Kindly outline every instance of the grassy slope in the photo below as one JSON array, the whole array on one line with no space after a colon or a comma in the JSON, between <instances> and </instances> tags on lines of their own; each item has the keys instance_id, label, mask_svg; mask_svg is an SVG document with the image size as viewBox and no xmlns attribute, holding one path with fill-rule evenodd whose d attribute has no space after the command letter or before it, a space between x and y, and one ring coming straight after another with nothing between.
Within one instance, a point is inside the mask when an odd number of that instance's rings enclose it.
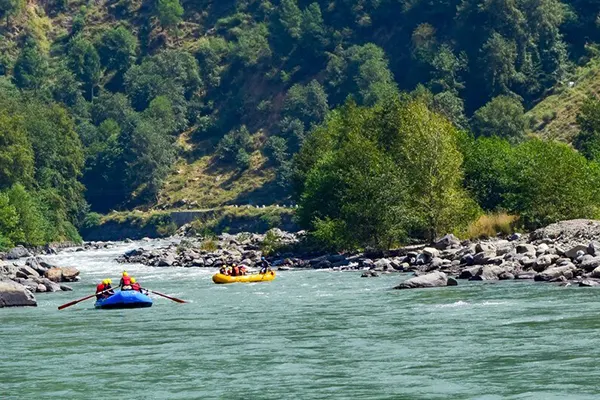
<instances>
[{"instance_id":1,"label":"grassy slope","mask_svg":"<svg viewBox=\"0 0 600 400\"><path fill-rule=\"evenodd\" d=\"M157 208L211 208L231 204L273 204L285 202L274 182L275 170L258 150L252 154L251 168L241 173L233 167L225 168L219 166L214 157L214 140L193 144L189 137L195 127L181 134L178 143L182 155L173 167L173 173L168 177L160 194ZM126 23L130 29L136 30L136 21L118 20L109 12L111 1L101 0L91 3L81 0L70 0L67 11L54 15L47 15L35 0L28 3L26 12L14 21L11 29L2 29L2 33L7 40L0 41L0 51L15 60L19 52L19 36L25 29L37 37L43 48L52 54L52 42L60 43L68 36L73 17L78 14L81 6L87 5L86 34L91 35L105 28ZM199 25L187 20L181 27L180 37L177 43L170 40L166 47L193 48L196 40L204 34L199 31ZM263 125L273 124L269 115L263 115L260 119ZM256 82L245 82L254 86L248 93L255 93L259 89ZM141 6L141 1L133 1L129 7L136 9ZM261 123L248 121L251 127L258 128ZM183 199L194 206L180 206ZM257 143L266 139L257 134ZM272 96L276 99L281 97L282 93ZM261 96L250 96L248 101ZM103 80L108 80L111 76L105 76Z\"/></svg>"},{"instance_id":2,"label":"grassy slope","mask_svg":"<svg viewBox=\"0 0 600 400\"><path fill-rule=\"evenodd\" d=\"M527 114L530 119L532 131L546 139L554 139L567 142L571 142L578 131L578 127L576 123L576 117L580 107L585 98L591 93L598 95L600 92L600 59L594 59L584 66L578 67L569 81L575 84L570 88L568 82L564 85L556 88L553 93L538 104L531 110Z\"/></svg>"}]
</instances>

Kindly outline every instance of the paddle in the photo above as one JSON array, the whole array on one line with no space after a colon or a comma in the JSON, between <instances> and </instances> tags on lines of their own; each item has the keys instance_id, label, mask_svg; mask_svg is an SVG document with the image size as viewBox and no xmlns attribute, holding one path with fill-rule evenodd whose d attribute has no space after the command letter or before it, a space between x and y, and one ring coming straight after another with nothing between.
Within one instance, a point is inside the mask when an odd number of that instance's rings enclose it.
<instances>
[{"instance_id":1,"label":"paddle","mask_svg":"<svg viewBox=\"0 0 600 400\"><path fill-rule=\"evenodd\" d=\"M62 305L58 307L58 310L62 310L63 309L71 306L83 301L91 298L98 295L98 294L102 294L109 291L113 290L115 288L110 288L101 292L87 296L82 298Z\"/></svg>"},{"instance_id":2,"label":"paddle","mask_svg":"<svg viewBox=\"0 0 600 400\"><path fill-rule=\"evenodd\" d=\"M187 303L187 301L173 297L166 295L162 293L151 290L150 289L142 288L143 289L148 291L152 293L166 298L179 303Z\"/></svg>"}]
</instances>

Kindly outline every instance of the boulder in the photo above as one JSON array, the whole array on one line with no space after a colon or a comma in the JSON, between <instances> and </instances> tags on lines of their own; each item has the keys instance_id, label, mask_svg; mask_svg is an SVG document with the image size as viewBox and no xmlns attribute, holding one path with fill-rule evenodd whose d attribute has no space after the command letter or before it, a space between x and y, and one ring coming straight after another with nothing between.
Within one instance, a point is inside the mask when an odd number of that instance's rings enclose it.
<instances>
[{"instance_id":1,"label":"boulder","mask_svg":"<svg viewBox=\"0 0 600 400\"><path fill-rule=\"evenodd\" d=\"M62 271L60 268L56 267L52 267L45 272L44 276L49 280L53 282L60 282L62 279Z\"/></svg>"},{"instance_id":2,"label":"boulder","mask_svg":"<svg viewBox=\"0 0 600 400\"><path fill-rule=\"evenodd\" d=\"M534 263L533 268L536 272L541 272L543 271L550 266L553 262L552 258L548 255L542 255L536 259Z\"/></svg>"},{"instance_id":3,"label":"boulder","mask_svg":"<svg viewBox=\"0 0 600 400\"><path fill-rule=\"evenodd\" d=\"M483 253L481 252L488 253L495 252L495 250L496 250L494 246L488 243L477 243L475 247L475 252L478 253Z\"/></svg>"},{"instance_id":4,"label":"boulder","mask_svg":"<svg viewBox=\"0 0 600 400\"><path fill-rule=\"evenodd\" d=\"M474 266L476 267L471 267L463 269L458 277L458 279L469 279L475 276L480 272L478 271L482 268L479 266Z\"/></svg>"},{"instance_id":5,"label":"boulder","mask_svg":"<svg viewBox=\"0 0 600 400\"><path fill-rule=\"evenodd\" d=\"M424 248L422 253L428 257L430 259L437 257L439 257L440 251L435 248L429 247L425 247L427 248Z\"/></svg>"},{"instance_id":6,"label":"boulder","mask_svg":"<svg viewBox=\"0 0 600 400\"><path fill-rule=\"evenodd\" d=\"M43 293L47 291L46 287L44 286L46 285L44 285L40 283L41 284L37 284L36 291L37 292Z\"/></svg>"},{"instance_id":7,"label":"boulder","mask_svg":"<svg viewBox=\"0 0 600 400\"><path fill-rule=\"evenodd\" d=\"M443 237L436 242L435 241L434 247L439 250L443 250L448 249L452 247L460 245L460 241L452 234L448 234Z\"/></svg>"},{"instance_id":8,"label":"boulder","mask_svg":"<svg viewBox=\"0 0 600 400\"><path fill-rule=\"evenodd\" d=\"M77 268L71 267L62 267L61 270L61 277L62 277L61 281L64 282L73 282L77 280L80 272Z\"/></svg>"},{"instance_id":9,"label":"boulder","mask_svg":"<svg viewBox=\"0 0 600 400\"><path fill-rule=\"evenodd\" d=\"M378 277L380 276L378 272L373 270L368 270L370 271L366 271L360 276L363 277Z\"/></svg>"},{"instance_id":10,"label":"boulder","mask_svg":"<svg viewBox=\"0 0 600 400\"><path fill-rule=\"evenodd\" d=\"M445 273L438 271L411 278L399 284L395 289L406 289L421 288L440 287L447 286L448 279Z\"/></svg>"},{"instance_id":11,"label":"boulder","mask_svg":"<svg viewBox=\"0 0 600 400\"><path fill-rule=\"evenodd\" d=\"M579 287L590 287L599 286L600 284L600 282L590 279L585 279L579 282Z\"/></svg>"},{"instance_id":12,"label":"boulder","mask_svg":"<svg viewBox=\"0 0 600 400\"><path fill-rule=\"evenodd\" d=\"M518 246L517 244L516 250L518 254L531 254L535 255L536 251L536 247L530 244L519 244Z\"/></svg>"},{"instance_id":13,"label":"boulder","mask_svg":"<svg viewBox=\"0 0 600 400\"><path fill-rule=\"evenodd\" d=\"M498 279L501 280L510 280L515 279L515 277L512 273L507 271L503 271L499 276L498 274Z\"/></svg>"},{"instance_id":14,"label":"boulder","mask_svg":"<svg viewBox=\"0 0 600 400\"><path fill-rule=\"evenodd\" d=\"M592 271L590 276L594 278L600 278L600 266L599 266Z\"/></svg>"},{"instance_id":15,"label":"boulder","mask_svg":"<svg viewBox=\"0 0 600 400\"><path fill-rule=\"evenodd\" d=\"M390 269L392 269L390 261L387 259L383 258L378 260L374 263L374 269L378 271L386 271Z\"/></svg>"},{"instance_id":16,"label":"boulder","mask_svg":"<svg viewBox=\"0 0 600 400\"><path fill-rule=\"evenodd\" d=\"M48 292L56 292L61 291L61 289L60 284L57 283L47 278L43 278L41 283L45 286Z\"/></svg>"},{"instance_id":17,"label":"boulder","mask_svg":"<svg viewBox=\"0 0 600 400\"><path fill-rule=\"evenodd\" d=\"M495 251L489 251L487 252L480 252L474 255L473 258L473 264L478 265L483 265L487 264L492 263L492 259L496 259L496 255Z\"/></svg>"},{"instance_id":18,"label":"boulder","mask_svg":"<svg viewBox=\"0 0 600 400\"><path fill-rule=\"evenodd\" d=\"M503 268L493 265L486 265L481 268L476 275L469 279L472 280L498 280L498 276L502 273L505 272Z\"/></svg>"},{"instance_id":19,"label":"boulder","mask_svg":"<svg viewBox=\"0 0 600 400\"><path fill-rule=\"evenodd\" d=\"M29 257L26 261L25 265L32 268L33 269L40 275L44 275L48 268L42 266L38 259L34 257Z\"/></svg>"},{"instance_id":20,"label":"boulder","mask_svg":"<svg viewBox=\"0 0 600 400\"><path fill-rule=\"evenodd\" d=\"M537 247L536 255L540 256L541 255L547 254L550 250L550 248L547 244L543 243Z\"/></svg>"},{"instance_id":21,"label":"boulder","mask_svg":"<svg viewBox=\"0 0 600 400\"><path fill-rule=\"evenodd\" d=\"M455 278L451 277L448 277L447 284L447 286L458 286L458 282Z\"/></svg>"},{"instance_id":22,"label":"boulder","mask_svg":"<svg viewBox=\"0 0 600 400\"><path fill-rule=\"evenodd\" d=\"M558 278L562 276L568 279L573 279L573 274L576 268L574 264L564 265L565 266L555 267L549 268L542 272L538 274L534 277L534 280L539 281L549 281Z\"/></svg>"},{"instance_id":23,"label":"boulder","mask_svg":"<svg viewBox=\"0 0 600 400\"><path fill-rule=\"evenodd\" d=\"M518 280L523 280L534 279L537 274L537 273L529 271L530 272L521 272L516 274L514 278Z\"/></svg>"},{"instance_id":24,"label":"boulder","mask_svg":"<svg viewBox=\"0 0 600 400\"><path fill-rule=\"evenodd\" d=\"M32 255L29 252L25 247L21 246L17 246L9 251L5 256L6 259L13 260L25 257L28 257Z\"/></svg>"},{"instance_id":25,"label":"boulder","mask_svg":"<svg viewBox=\"0 0 600 400\"><path fill-rule=\"evenodd\" d=\"M597 257L593 257L582 260L581 264L581 268L582 268L588 272L593 271L599 267L600 267L600 256L595 256Z\"/></svg>"},{"instance_id":26,"label":"boulder","mask_svg":"<svg viewBox=\"0 0 600 400\"><path fill-rule=\"evenodd\" d=\"M568 250L564 253L565 257L567 257L571 259L575 259L581 255L587 253L588 247L583 245L576 245Z\"/></svg>"},{"instance_id":27,"label":"boulder","mask_svg":"<svg viewBox=\"0 0 600 400\"><path fill-rule=\"evenodd\" d=\"M34 294L24 286L15 282L9 281L0 281L0 308L6 307L23 306L38 306Z\"/></svg>"},{"instance_id":28,"label":"boulder","mask_svg":"<svg viewBox=\"0 0 600 400\"><path fill-rule=\"evenodd\" d=\"M31 277L39 277L40 275L36 270L26 265L18 268L16 275L18 277L26 278Z\"/></svg>"},{"instance_id":29,"label":"boulder","mask_svg":"<svg viewBox=\"0 0 600 400\"><path fill-rule=\"evenodd\" d=\"M139 249L134 249L130 250L125 253L124 252L124 256L129 258L130 257L140 256L144 254L144 249L142 248L137 248Z\"/></svg>"},{"instance_id":30,"label":"boulder","mask_svg":"<svg viewBox=\"0 0 600 400\"><path fill-rule=\"evenodd\" d=\"M67 285L61 284L60 287L61 290L64 291L71 291L73 290L72 287L71 287Z\"/></svg>"},{"instance_id":31,"label":"boulder","mask_svg":"<svg viewBox=\"0 0 600 400\"><path fill-rule=\"evenodd\" d=\"M522 235L519 233L514 233L510 236L509 236L508 240L511 241L516 241L520 239Z\"/></svg>"},{"instance_id":32,"label":"boulder","mask_svg":"<svg viewBox=\"0 0 600 400\"><path fill-rule=\"evenodd\" d=\"M600 256L600 242L596 241L593 241L588 245L587 252L593 256Z\"/></svg>"},{"instance_id":33,"label":"boulder","mask_svg":"<svg viewBox=\"0 0 600 400\"><path fill-rule=\"evenodd\" d=\"M159 258L157 265L157 266L162 267L168 267L173 266L176 261L175 257L171 254L166 255L166 256Z\"/></svg>"}]
</instances>

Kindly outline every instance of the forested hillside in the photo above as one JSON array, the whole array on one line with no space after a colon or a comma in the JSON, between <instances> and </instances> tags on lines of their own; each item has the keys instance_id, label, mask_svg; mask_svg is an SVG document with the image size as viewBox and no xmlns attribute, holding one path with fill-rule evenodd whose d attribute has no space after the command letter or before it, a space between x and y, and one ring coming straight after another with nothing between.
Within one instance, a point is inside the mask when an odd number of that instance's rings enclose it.
<instances>
[{"instance_id":1,"label":"forested hillside","mask_svg":"<svg viewBox=\"0 0 600 400\"><path fill-rule=\"evenodd\" d=\"M530 150L518 150L529 131L541 131L556 115L552 109L524 114L549 95L569 90L577 65L585 65L598 54L600 3L593 0L236 0L30 0L0 0L0 189L0 230L4 244L37 243L78 237L75 228L85 224L87 212L177 206L186 203L199 208L246 202L271 203L293 197L302 202L307 227L318 219L307 210L306 178L315 164L292 159L298 151L320 153L303 143L327 127L329 136L352 121L328 112L342 106L367 116L386 106L418 124L432 112L446 132L462 131L466 136L447 145L461 150L456 163L456 180L447 187L460 197L475 197L474 209L506 209L526 215L528 206L510 207L517 200L503 198L487 205L462 177L484 172L468 169L469 155L463 151L466 140L483 141L489 136L504 138L511 152L543 151L533 143ZM595 99L583 90L569 116L574 121L584 100L589 112L581 117L588 123L575 143L591 161L596 155ZM379 151L390 151L383 138L365 137ZM454 228L431 220L416 231ZM380 155L394 165L404 165L398 154ZM343 140L326 152L335 154ZM396 121L386 113L379 119ZM533 221L547 220L537 213ZM375 245L385 244L384 234ZM317 162L319 168L333 160ZM33 205L23 208L24 198ZM411 93L398 101L401 92Z\"/></svg>"}]
</instances>

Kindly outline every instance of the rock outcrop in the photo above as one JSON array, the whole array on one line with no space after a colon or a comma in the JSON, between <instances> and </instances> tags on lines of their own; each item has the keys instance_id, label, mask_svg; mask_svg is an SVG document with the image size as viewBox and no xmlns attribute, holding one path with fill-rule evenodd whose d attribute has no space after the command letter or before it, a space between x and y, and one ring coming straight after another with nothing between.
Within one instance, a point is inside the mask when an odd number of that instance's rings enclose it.
<instances>
[{"instance_id":1,"label":"rock outcrop","mask_svg":"<svg viewBox=\"0 0 600 400\"><path fill-rule=\"evenodd\" d=\"M12 281L0 281L0 308L6 307L29 306L38 306L35 297L32 292L23 285Z\"/></svg>"}]
</instances>

